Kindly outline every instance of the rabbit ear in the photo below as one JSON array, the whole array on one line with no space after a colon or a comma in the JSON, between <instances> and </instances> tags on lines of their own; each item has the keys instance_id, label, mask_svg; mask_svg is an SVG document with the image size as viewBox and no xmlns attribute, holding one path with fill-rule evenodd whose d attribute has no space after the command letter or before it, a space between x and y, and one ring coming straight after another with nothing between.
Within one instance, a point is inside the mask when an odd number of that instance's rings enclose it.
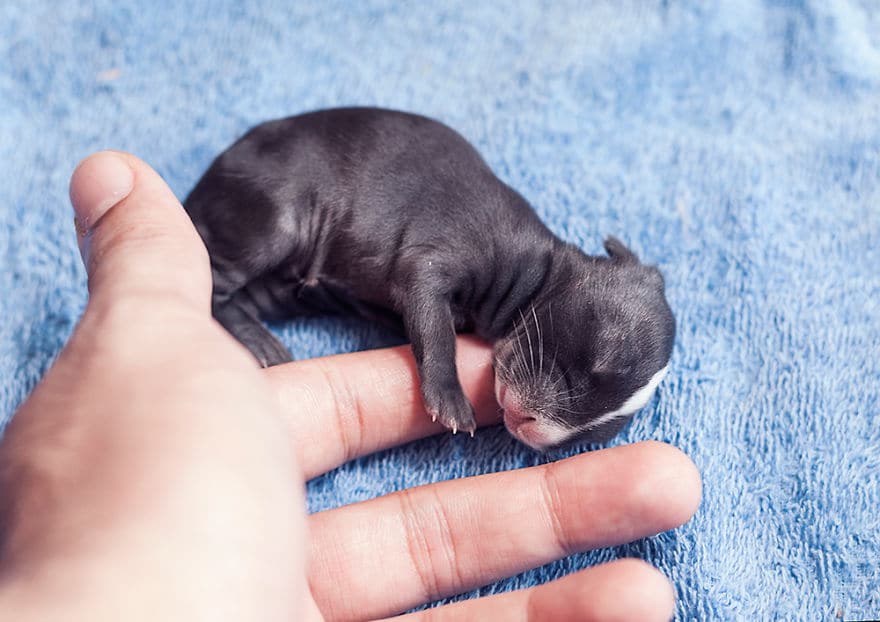
<instances>
[{"instance_id":1,"label":"rabbit ear","mask_svg":"<svg viewBox=\"0 0 880 622\"><path fill-rule=\"evenodd\" d=\"M605 238L604 247L610 258L615 261L629 262L633 261L638 262L638 257L630 250L618 239L612 236Z\"/></svg>"}]
</instances>

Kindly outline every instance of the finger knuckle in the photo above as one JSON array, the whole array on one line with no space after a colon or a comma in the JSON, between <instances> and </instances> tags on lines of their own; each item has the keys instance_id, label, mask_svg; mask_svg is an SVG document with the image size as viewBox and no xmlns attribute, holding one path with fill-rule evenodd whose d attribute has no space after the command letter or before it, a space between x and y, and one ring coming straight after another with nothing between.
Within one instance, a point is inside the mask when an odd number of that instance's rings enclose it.
<instances>
[{"instance_id":1,"label":"finger knuckle","mask_svg":"<svg viewBox=\"0 0 880 622\"><path fill-rule=\"evenodd\" d=\"M435 600L448 594L460 591L467 584L460 565L459 546L455 537L446 508L437 494L429 489L405 490L400 493L405 537L412 566L422 587L425 600ZM419 498L426 494L431 496L427 498Z\"/></svg>"},{"instance_id":2,"label":"finger knuckle","mask_svg":"<svg viewBox=\"0 0 880 622\"><path fill-rule=\"evenodd\" d=\"M573 550L572 539L565 526L563 515L564 510L558 475L557 467L552 464L543 468L540 483L540 487L542 499L542 508L550 529L551 538L560 556L566 556L572 554Z\"/></svg>"},{"instance_id":3,"label":"finger knuckle","mask_svg":"<svg viewBox=\"0 0 880 622\"><path fill-rule=\"evenodd\" d=\"M320 370L332 407L336 429L342 451L341 462L347 462L360 455L365 427L365 415L363 405L347 380L337 369L327 365L320 365Z\"/></svg>"}]
</instances>

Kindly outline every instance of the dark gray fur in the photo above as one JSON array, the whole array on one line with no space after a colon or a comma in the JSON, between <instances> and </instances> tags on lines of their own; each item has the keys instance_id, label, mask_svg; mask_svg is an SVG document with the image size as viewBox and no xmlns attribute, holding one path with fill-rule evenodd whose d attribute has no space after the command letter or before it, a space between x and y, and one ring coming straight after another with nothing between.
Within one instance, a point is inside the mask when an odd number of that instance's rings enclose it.
<instances>
[{"instance_id":1,"label":"dark gray fur","mask_svg":"<svg viewBox=\"0 0 880 622\"><path fill-rule=\"evenodd\" d=\"M663 279L657 269L644 265L614 237L605 241L609 257L591 257L552 234L518 193L497 178L472 146L449 127L422 116L380 109L351 108L319 111L259 125L218 156L184 203L210 253L214 281L213 310L216 318L266 366L291 360L289 354L260 321L326 312L353 313L402 326L411 342L418 369L425 408L448 427L471 432L475 427L472 408L462 391L455 368L455 331L472 331L495 344L496 372L535 409L565 425L577 426L617 407L670 359L675 322L665 299ZM578 435L594 442L612 437L626 421L617 421ZM542 349L535 359L539 331ZM531 345L530 361L524 354Z\"/></svg>"}]
</instances>

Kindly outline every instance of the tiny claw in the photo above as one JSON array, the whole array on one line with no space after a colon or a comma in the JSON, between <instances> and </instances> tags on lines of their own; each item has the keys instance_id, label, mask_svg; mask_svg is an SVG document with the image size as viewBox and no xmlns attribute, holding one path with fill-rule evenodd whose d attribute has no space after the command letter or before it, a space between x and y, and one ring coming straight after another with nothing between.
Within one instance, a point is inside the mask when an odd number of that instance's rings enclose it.
<instances>
[{"instance_id":1,"label":"tiny claw","mask_svg":"<svg viewBox=\"0 0 880 622\"><path fill-rule=\"evenodd\" d=\"M475 434L474 430L471 430L470 433L470 437L473 438L474 438Z\"/></svg>"},{"instance_id":2,"label":"tiny claw","mask_svg":"<svg viewBox=\"0 0 880 622\"><path fill-rule=\"evenodd\" d=\"M452 430L453 435L455 435L457 432L457 426L454 424L453 423Z\"/></svg>"},{"instance_id":3,"label":"tiny claw","mask_svg":"<svg viewBox=\"0 0 880 622\"><path fill-rule=\"evenodd\" d=\"M438 415L434 414L432 416L432 422L436 422L437 420L437 416Z\"/></svg>"}]
</instances>

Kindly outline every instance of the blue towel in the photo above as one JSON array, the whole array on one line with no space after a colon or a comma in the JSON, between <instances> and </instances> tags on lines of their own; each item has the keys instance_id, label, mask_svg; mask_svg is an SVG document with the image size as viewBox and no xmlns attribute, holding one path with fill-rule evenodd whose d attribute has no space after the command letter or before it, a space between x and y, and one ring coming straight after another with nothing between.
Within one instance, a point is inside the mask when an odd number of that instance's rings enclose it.
<instances>
[{"instance_id":1,"label":"blue towel","mask_svg":"<svg viewBox=\"0 0 880 622\"><path fill-rule=\"evenodd\" d=\"M258 121L312 109L347 104L372 104L420 112L447 122L471 140L499 175L526 196L555 233L596 255L606 234L615 234L664 272L679 328L670 374L651 403L614 442L660 439L679 447L694 459L705 481L704 502L691 523L651 539L568 558L464 596L531 586L603 560L632 555L648 560L669 576L678 590L678 619L859 619L880 617L880 79L880 6L873 0L596 1L395 3L386 0L301 2L189 2L6 0L0 7L0 426L6 423L69 336L87 298L65 188L77 160L101 147L130 150L154 165L182 198L218 152ZM468 437L444 435L356 461L309 484L309 507L315 510L370 498L405 486L535 463L562 456L539 457L496 428ZM273 326L298 358L387 345L393 338L376 327L345 319L320 319Z\"/></svg>"}]
</instances>

